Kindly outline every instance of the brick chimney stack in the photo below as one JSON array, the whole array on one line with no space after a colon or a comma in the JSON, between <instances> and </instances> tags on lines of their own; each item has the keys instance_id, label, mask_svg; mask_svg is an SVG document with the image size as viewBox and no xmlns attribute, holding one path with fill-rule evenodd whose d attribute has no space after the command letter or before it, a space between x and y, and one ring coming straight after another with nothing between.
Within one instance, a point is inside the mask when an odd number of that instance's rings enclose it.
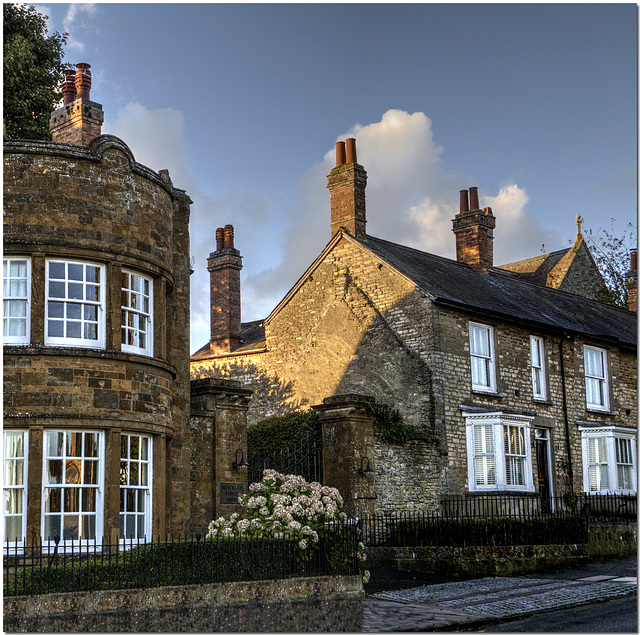
<instances>
[{"instance_id":1,"label":"brick chimney stack","mask_svg":"<svg viewBox=\"0 0 640 635\"><path fill-rule=\"evenodd\" d=\"M239 251L234 248L234 229L231 224L216 230L216 251L210 254L208 261L208 270L210 274L210 316L211 322L210 351L215 354L229 353L239 346L241 330L241 306L240 273L242 266L242 258Z\"/></svg>"},{"instance_id":2,"label":"brick chimney stack","mask_svg":"<svg viewBox=\"0 0 640 635\"><path fill-rule=\"evenodd\" d=\"M631 311L637 312L637 250L632 250L630 254L630 268L625 277L625 286L628 294L627 303L628 309Z\"/></svg>"},{"instance_id":3,"label":"brick chimney stack","mask_svg":"<svg viewBox=\"0 0 640 635\"><path fill-rule=\"evenodd\" d=\"M63 106L52 113L49 124L53 142L82 146L86 146L95 138L101 135L101 127L104 120L102 105L90 100L91 77L90 65L85 63L79 63L75 71L67 69L63 82Z\"/></svg>"},{"instance_id":4,"label":"brick chimney stack","mask_svg":"<svg viewBox=\"0 0 640 635\"><path fill-rule=\"evenodd\" d=\"M472 187L467 190L460 191L460 210L453 220L453 231L456 237L456 261L465 263L482 273L486 273L493 265L493 231L496 221L489 206L480 210L477 187Z\"/></svg>"},{"instance_id":5,"label":"brick chimney stack","mask_svg":"<svg viewBox=\"0 0 640 635\"><path fill-rule=\"evenodd\" d=\"M363 167L357 163L356 148L356 141L353 137L336 143L336 167L332 169L328 177L328 188L330 192L331 208L331 238L339 231L344 229L357 238L366 238L366 214L365 193L367 174Z\"/></svg>"}]
</instances>

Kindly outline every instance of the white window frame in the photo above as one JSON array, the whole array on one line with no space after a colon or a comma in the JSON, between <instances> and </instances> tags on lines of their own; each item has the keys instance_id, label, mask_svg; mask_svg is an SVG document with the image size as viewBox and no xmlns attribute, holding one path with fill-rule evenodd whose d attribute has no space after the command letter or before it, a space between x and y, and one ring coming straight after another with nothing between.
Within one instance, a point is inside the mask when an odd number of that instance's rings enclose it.
<instances>
[{"instance_id":1,"label":"white window frame","mask_svg":"<svg viewBox=\"0 0 640 635\"><path fill-rule=\"evenodd\" d=\"M533 400L540 400L545 401L547 397L546 358L545 342L543 337L531 335L530 338L530 355L532 379Z\"/></svg>"},{"instance_id":2,"label":"white window frame","mask_svg":"<svg viewBox=\"0 0 640 635\"><path fill-rule=\"evenodd\" d=\"M637 490L637 436L633 430L613 426L601 427L579 427L582 439L583 481L584 492L588 494L635 494ZM631 466L630 478L631 490L620 487L618 469L620 465ZM618 461L620 457L617 451L618 442L623 440L630 450L630 457L631 463ZM594 461L590 460L593 454Z\"/></svg>"},{"instance_id":3,"label":"white window frame","mask_svg":"<svg viewBox=\"0 0 640 635\"><path fill-rule=\"evenodd\" d=\"M532 416L508 414L502 412L480 413L462 412L465 422L467 446L467 470L469 491L500 491L535 492L533 477L532 464L531 426ZM522 440L523 446L520 452L508 454L505 445L505 429L515 428L522 432L517 436ZM514 457L522 459L522 484L508 484L508 463L514 464ZM476 452L477 427L482 427L482 452ZM491 470L491 456L493 456L494 478L485 478Z\"/></svg>"},{"instance_id":4,"label":"white window frame","mask_svg":"<svg viewBox=\"0 0 640 635\"><path fill-rule=\"evenodd\" d=\"M608 358L608 350L592 346L584 345L583 353L584 357L585 389L585 399L588 410L609 412L610 408L609 387ZM599 356L602 368L599 374L597 368L591 368L588 361L590 353ZM598 396L597 401L592 398L597 394Z\"/></svg>"},{"instance_id":5,"label":"white window frame","mask_svg":"<svg viewBox=\"0 0 640 635\"><path fill-rule=\"evenodd\" d=\"M149 435L130 432L122 432L121 436L120 459L120 543L125 546L134 545L151 539L152 525L153 457L153 438ZM131 438L138 438L141 442L146 439L147 449L147 459L143 458L141 453L142 443L140 444L137 458L131 456ZM135 522L135 536L127 536L126 531L129 518ZM138 467L138 479L133 478L132 464ZM147 473L146 484L141 484L145 467ZM134 498L134 509L130 510L130 496ZM139 503L142 499L144 506L144 511L139 511ZM142 528L138 523L142 518Z\"/></svg>"},{"instance_id":6,"label":"white window frame","mask_svg":"<svg viewBox=\"0 0 640 635\"><path fill-rule=\"evenodd\" d=\"M94 262L70 260L59 258L53 258L46 261L45 316L45 345L66 346L92 348L104 348L106 328L105 318L106 277L104 264ZM86 325L97 324L97 335L96 339L87 337L83 331L80 337L58 336L49 335L49 320L53 322L60 322L64 325L79 322L82 331ZM85 280L87 270L83 268L83 281L69 280L68 272L70 266L95 267L99 272L99 282L95 283ZM50 282L65 282L65 297L50 297ZM52 263L61 263L65 265L65 279L57 278L51 280L50 269ZM69 288L71 284L82 285L83 293L83 298L77 298L69 297ZM50 316L51 304L63 304L63 317ZM93 287L98 287L99 299L95 300L86 297L85 290ZM86 319L86 313L85 308L96 307L97 315L97 321ZM70 318L68 314L70 307L80 305L81 309L79 318Z\"/></svg>"},{"instance_id":7,"label":"white window frame","mask_svg":"<svg viewBox=\"0 0 640 635\"><path fill-rule=\"evenodd\" d=\"M153 356L153 278L131 270L122 269L122 277L128 276L130 283L129 287L121 286L121 350L148 356ZM126 335L130 334L134 341L139 341L139 335L143 330L140 325L141 320L146 326L146 345L128 344ZM135 277L148 284L148 294L133 289L131 283ZM131 298L148 302L148 312L141 308L132 306Z\"/></svg>"},{"instance_id":8,"label":"white window frame","mask_svg":"<svg viewBox=\"0 0 640 635\"><path fill-rule=\"evenodd\" d=\"M469 322L469 339L471 372L472 390L480 392L494 393L497 391L496 384L496 365L494 329L492 326L471 322ZM487 353L477 349L475 345L476 339L475 334L482 334L481 337L486 337ZM479 377L479 368L483 368L482 377ZM481 379L486 379L488 384L480 383Z\"/></svg>"},{"instance_id":9,"label":"white window frame","mask_svg":"<svg viewBox=\"0 0 640 635\"><path fill-rule=\"evenodd\" d=\"M22 553L26 542L27 491L28 477L28 431L21 429L9 429L4 431L3 438L3 480L4 500L3 515L4 553L12 555ZM22 442L23 448L22 457L7 456L7 452L9 445L7 442L7 435L13 435L18 434L22 435ZM21 516L21 529L22 539L17 541L12 539L17 536L8 536L6 532L6 522L7 518L15 518ZM12 461L16 462L22 461L21 477L22 483L18 483L14 485L8 484L8 474L9 476L8 463ZM7 493L10 491L18 491L21 505L21 512L10 513L6 508L7 500Z\"/></svg>"},{"instance_id":10,"label":"white window frame","mask_svg":"<svg viewBox=\"0 0 640 635\"><path fill-rule=\"evenodd\" d=\"M14 256L3 258L3 344L29 344L30 340L30 333L31 291L31 261L30 257ZM5 269L10 268L12 262L20 261L26 263L26 278L18 278L10 275L5 275ZM25 319L25 335L9 335L7 327L11 320ZM24 302L25 306L25 316L13 316L5 314L5 308L14 302ZM25 280L25 294L14 296L11 291L11 282L15 280Z\"/></svg>"},{"instance_id":11,"label":"white window frame","mask_svg":"<svg viewBox=\"0 0 640 635\"><path fill-rule=\"evenodd\" d=\"M100 544L103 536L104 512L104 482L105 448L104 433L94 429L47 429L44 434L43 453L41 531L43 546L53 549L55 543L52 537L46 535L46 518L52 516L60 516L60 547L73 545L82 548L88 548ZM64 532L64 518L78 516L81 524L83 517L95 517L94 537L85 539L81 538L65 539ZM82 434L81 445L82 449L80 457L68 453L67 435ZM62 461L61 483L50 483L48 477L49 461ZM60 490L60 512L47 512L48 490ZM50 445L49 441L50 435L63 433L62 454L49 454ZM64 510L67 499L65 490L78 491L79 511ZM97 439L97 457L86 456L85 434L95 434ZM83 509L85 494L87 490L93 490L95 497L95 512ZM76 465L69 465L79 461L81 466L79 479L81 483L65 482L69 479L67 469L77 469ZM88 462L96 463L96 483L85 484Z\"/></svg>"}]
</instances>

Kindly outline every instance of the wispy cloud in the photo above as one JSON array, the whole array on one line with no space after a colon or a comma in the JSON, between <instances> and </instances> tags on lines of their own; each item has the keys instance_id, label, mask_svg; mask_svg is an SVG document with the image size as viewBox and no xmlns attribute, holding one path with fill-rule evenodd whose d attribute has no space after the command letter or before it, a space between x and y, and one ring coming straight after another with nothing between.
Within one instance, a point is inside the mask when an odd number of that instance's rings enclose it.
<instances>
[{"instance_id":1,"label":"wispy cloud","mask_svg":"<svg viewBox=\"0 0 640 635\"><path fill-rule=\"evenodd\" d=\"M84 43L77 39L75 32L78 22L81 22L84 17L92 17L96 14L97 8L96 3L71 3L63 22L63 30L68 33L68 37L66 46L68 49L76 51L80 53L84 52L85 47Z\"/></svg>"}]
</instances>

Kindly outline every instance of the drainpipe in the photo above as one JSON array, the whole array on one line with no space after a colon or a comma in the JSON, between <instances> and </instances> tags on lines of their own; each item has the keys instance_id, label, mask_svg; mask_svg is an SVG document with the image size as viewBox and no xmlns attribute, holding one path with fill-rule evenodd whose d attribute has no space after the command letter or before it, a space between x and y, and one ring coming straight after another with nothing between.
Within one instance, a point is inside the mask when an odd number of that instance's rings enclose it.
<instances>
[{"instance_id":1,"label":"drainpipe","mask_svg":"<svg viewBox=\"0 0 640 635\"><path fill-rule=\"evenodd\" d=\"M573 467L571 451L571 445L569 431L569 425L567 401L565 372L564 359L564 349L563 344L568 335L564 332L559 344L560 363L563 403L563 409L567 449L568 472L570 492L573 493L574 487L573 480Z\"/></svg>"}]
</instances>

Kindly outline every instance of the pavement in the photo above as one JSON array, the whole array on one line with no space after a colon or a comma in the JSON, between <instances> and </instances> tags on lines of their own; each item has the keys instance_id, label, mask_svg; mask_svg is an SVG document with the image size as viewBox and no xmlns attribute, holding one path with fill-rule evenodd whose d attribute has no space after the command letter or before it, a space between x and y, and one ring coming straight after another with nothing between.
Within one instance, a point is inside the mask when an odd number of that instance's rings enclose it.
<instances>
[{"instance_id":1,"label":"pavement","mask_svg":"<svg viewBox=\"0 0 640 635\"><path fill-rule=\"evenodd\" d=\"M493 577L452 581L442 577L416 573L372 572L371 584L364 602L363 632L453 631L460 630L474 630L480 627L545 612L574 607L633 595L637 595L637 558L633 557L594 562L574 568L516 577Z\"/></svg>"}]
</instances>

